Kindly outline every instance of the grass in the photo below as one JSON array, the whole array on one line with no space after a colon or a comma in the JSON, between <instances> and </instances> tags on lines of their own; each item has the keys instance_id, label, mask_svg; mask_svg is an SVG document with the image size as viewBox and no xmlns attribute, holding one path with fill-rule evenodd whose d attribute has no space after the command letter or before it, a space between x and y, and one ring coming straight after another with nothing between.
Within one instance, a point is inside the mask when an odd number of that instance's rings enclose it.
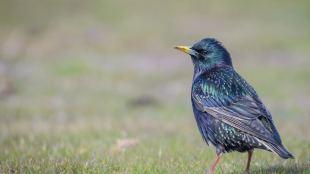
<instances>
[{"instance_id":1,"label":"grass","mask_svg":"<svg viewBox=\"0 0 310 174\"><path fill-rule=\"evenodd\" d=\"M201 138L191 109L190 94L193 67L188 56L172 49L173 45L190 45L205 37L214 37L223 42L232 55L235 69L254 87L272 114L284 145L295 155L295 160L283 160L272 153L260 150L254 151L251 167L251 173L310 173L310 130L308 125L310 109L309 31L310 25L308 21L310 13L307 9L308 1L291 2L274 1L266 5L264 1L252 4L247 1L221 2L178 3L162 1L153 2L135 1L129 2L107 1L98 2L74 1L48 1L44 3L37 1L20 2L4 1L0 4L0 105L0 173L205 173L211 165L216 156L214 147L208 147ZM242 173L246 164L247 154L235 153L224 154L213 173Z\"/></svg>"}]
</instances>

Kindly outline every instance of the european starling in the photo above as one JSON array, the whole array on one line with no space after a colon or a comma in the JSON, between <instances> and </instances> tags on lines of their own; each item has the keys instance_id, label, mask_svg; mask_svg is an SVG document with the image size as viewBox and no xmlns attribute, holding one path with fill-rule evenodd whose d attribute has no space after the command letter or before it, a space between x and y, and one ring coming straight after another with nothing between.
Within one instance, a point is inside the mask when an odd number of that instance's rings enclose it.
<instances>
[{"instance_id":1,"label":"european starling","mask_svg":"<svg viewBox=\"0 0 310 174\"><path fill-rule=\"evenodd\" d=\"M204 140L207 144L212 143L216 148L217 157L207 174L211 174L215 166L218 161L225 152L229 153L233 151L244 152L248 152L248 160L245 172L248 173L252 154L255 148L262 149L273 152L283 159L294 158L287 148L283 145L279 134L275 126L271 115L261 100L252 86L246 81L234 70L229 52L224 47L220 42L215 39L209 38L205 38L191 47L177 46L174 48L184 52L190 54L194 67L194 73L191 94L192 107L199 130Z\"/></svg>"}]
</instances>

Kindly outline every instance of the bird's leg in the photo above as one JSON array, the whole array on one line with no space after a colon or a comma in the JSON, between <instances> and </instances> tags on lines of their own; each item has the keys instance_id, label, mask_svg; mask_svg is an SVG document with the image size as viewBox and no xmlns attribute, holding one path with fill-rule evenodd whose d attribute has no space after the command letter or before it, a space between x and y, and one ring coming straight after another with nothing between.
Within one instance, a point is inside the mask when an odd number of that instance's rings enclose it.
<instances>
[{"instance_id":1,"label":"bird's leg","mask_svg":"<svg viewBox=\"0 0 310 174\"><path fill-rule=\"evenodd\" d=\"M212 174L212 172L216 165L219 160L223 154L223 152L221 152L217 157L211 167L208 171L207 174Z\"/></svg>"},{"instance_id":2,"label":"bird's leg","mask_svg":"<svg viewBox=\"0 0 310 174\"><path fill-rule=\"evenodd\" d=\"M250 173L249 169L250 167L251 159L254 149L250 149L248 152L248 159L247 166L245 172L246 173Z\"/></svg>"},{"instance_id":3,"label":"bird's leg","mask_svg":"<svg viewBox=\"0 0 310 174\"><path fill-rule=\"evenodd\" d=\"M222 157L224 151L224 147L220 144L218 144L216 148L217 157L211 167L208 171L207 174L212 174L212 172L220 158Z\"/></svg>"}]
</instances>

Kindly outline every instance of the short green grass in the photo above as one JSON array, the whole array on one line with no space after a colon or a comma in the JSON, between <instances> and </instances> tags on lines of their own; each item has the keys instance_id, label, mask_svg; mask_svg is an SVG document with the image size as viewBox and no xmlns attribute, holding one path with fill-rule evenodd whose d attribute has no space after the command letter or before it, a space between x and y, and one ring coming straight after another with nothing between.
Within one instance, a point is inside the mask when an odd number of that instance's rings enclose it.
<instances>
[{"instance_id":1,"label":"short green grass","mask_svg":"<svg viewBox=\"0 0 310 174\"><path fill-rule=\"evenodd\" d=\"M190 93L193 68L189 56L172 49L176 45L190 45L205 37L214 37L223 42L232 55L235 69L254 87L272 114L284 144L296 158L284 161L272 153L260 150L254 151L251 167L251 173L310 173L310 89L310 58L310 30L308 1L260 1L254 3L242 0L225 2L185 1L181 2L163 1L84 1L80 0L44 2L33 0L28 2L0 1L0 173L201 173L205 173L211 165L216 156L214 147L208 147L200 136L191 108ZM213 173L243 173L246 165L247 153L235 153L224 154Z\"/></svg>"}]
</instances>

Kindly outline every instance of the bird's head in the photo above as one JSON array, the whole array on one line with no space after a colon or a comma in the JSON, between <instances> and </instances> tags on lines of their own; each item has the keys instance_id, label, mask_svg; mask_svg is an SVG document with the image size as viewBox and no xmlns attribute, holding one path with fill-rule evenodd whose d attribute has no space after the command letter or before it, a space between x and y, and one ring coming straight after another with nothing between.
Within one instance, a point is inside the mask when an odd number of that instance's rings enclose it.
<instances>
[{"instance_id":1,"label":"bird's head","mask_svg":"<svg viewBox=\"0 0 310 174\"><path fill-rule=\"evenodd\" d=\"M232 63L231 58L229 53L220 42L215 39L210 38L206 38L191 46L193 47L178 46L174 47L174 48L184 52L190 54L195 70L195 74L199 73L200 74L204 72L208 71L214 68L219 68L225 66L232 66Z\"/></svg>"}]
</instances>

